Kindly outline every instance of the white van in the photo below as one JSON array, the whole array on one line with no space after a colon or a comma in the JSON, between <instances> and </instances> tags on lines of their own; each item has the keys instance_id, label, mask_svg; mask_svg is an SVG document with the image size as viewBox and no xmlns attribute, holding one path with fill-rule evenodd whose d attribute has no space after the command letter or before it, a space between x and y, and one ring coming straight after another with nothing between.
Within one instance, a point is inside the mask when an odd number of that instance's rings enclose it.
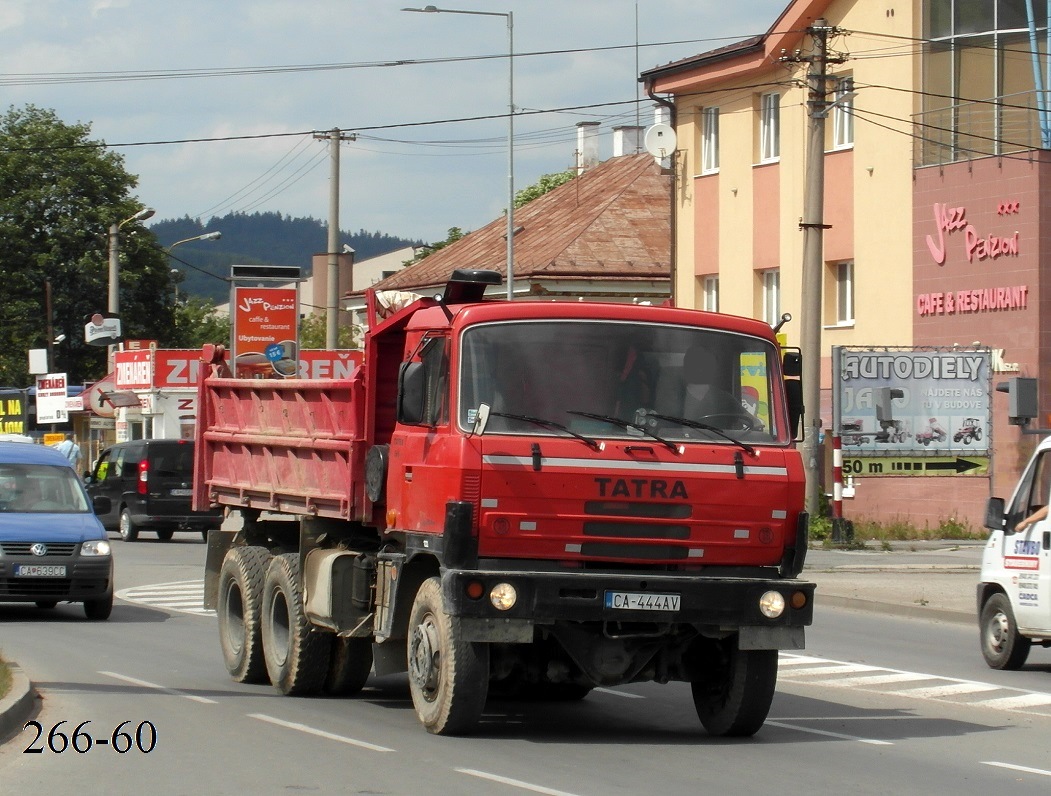
<instances>
[{"instance_id":1,"label":"white van","mask_svg":"<svg viewBox=\"0 0 1051 796\"><path fill-rule=\"evenodd\" d=\"M1032 644L1051 647L1051 519L1045 517L1017 531L1018 524L1035 512L1049 505L1051 498L1051 436L1041 442L1024 472L1008 505L1002 498L990 498L985 523L991 533L984 550L977 594L981 650L989 666L998 669L1017 669L1024 664Z\"/></svg>"}]
</instances>

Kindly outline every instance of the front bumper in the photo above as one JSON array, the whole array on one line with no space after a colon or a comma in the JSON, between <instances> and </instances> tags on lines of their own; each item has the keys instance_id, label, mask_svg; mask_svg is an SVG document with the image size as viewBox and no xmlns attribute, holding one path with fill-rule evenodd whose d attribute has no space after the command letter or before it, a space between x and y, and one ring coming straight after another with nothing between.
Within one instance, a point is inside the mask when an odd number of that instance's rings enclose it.
<instances>
[{"instance_id":1,"label":"front bumper","mask_svg":"<svg viewBox=\"0 0 1051 796\"><path fill-rule=\"evenodd\" d=\"M102 598L113 591L113 560L111 556L94 557L34 556L4 556L0 561L0 602L70 601L77 602ZM66 567L66 577L23 577L14 575L16 565L57 565Z\"/></svg>"},{"instance_id":2,"label":"front bumper","mask_svg":"<svg viewBox=\"0 0 1051 796\"><path fill-rule=\"evenodd\" d=\"M445 600L450 614L468 619L524 621L531 625L553 624L557 622L638 622L662 624L686 624L732 632L744 628L801 628L812 624L815 584L792 579L732 578L727 577L576 572L450 570L443 571L442 582ZM675 611L626 610L606 606L606 592L675 594L680 596L680 609ZM502 582L513 584L518 596L516 604L507 611L497 610L487 597L493 586ZM768 618L759 609L759 598L767 591L778 591L785 597L786 608L778 618ZM467 583L479 580L483 585L482 596L474 600L467 595ZM794 593L801 593L804 599L802 607L792 609Z\"/></svg>"}]
</instances>

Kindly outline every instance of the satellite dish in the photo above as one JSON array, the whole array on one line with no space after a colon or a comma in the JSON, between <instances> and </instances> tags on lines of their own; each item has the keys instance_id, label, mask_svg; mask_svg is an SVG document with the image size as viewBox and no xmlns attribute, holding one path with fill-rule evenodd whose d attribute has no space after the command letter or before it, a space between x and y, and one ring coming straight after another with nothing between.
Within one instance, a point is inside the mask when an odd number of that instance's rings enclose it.
<instances>
[{"instance_id":1,"label":"satellite dish","mask_svg":"<svg viewBox=\"0 0 1051 796\"><path fill-rule=\"evenodd\" d=\"M676 148L676 136L674 130L669 124L657 123L648 128L644 137L644 145L648 153L657 158L669 158Z\"/></svg>"}]
</instances>

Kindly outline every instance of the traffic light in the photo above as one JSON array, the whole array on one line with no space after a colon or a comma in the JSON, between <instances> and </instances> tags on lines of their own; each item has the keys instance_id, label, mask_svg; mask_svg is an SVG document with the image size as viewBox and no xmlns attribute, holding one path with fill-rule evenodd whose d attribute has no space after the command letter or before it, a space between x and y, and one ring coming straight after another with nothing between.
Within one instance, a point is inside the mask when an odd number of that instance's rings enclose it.
<instances>
[{"instance_id":1,"label":"traffic light","mask_svg":"<svg viewBox=\"0 0 1051 796\"><path fill-rule=\"evenodd\" d=\"M1001 382L996 387L996 391L1008 393L1008 422L1013 425L1025 426L1039 414L1038 407L1037 379L1026 377L1012 377L1005 382Z\"/></svg>"}]
</instances>

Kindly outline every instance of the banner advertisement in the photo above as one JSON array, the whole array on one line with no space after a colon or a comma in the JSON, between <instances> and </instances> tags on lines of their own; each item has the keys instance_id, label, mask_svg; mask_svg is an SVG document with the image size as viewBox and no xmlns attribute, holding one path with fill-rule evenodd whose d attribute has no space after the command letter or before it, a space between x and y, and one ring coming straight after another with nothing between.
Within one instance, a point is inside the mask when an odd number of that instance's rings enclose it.
<instances>
[{"instance_id":1,"label":"banner advertisement","mask_svg":"<svg viewBox=\"0 0 1051 796\"><path fill-rule=\"evenodd\" d=\"M148 389L152 386L153 374L153 359L149 348L139 350L128 350L116 352L114 357L115 367L115 385L118 390L125 390Z\"/></svg>"},{"instance_id":2,"label":"banner advertisement","mask_svg":"<svg viewBox=\"0 0 1051 796\"><path fill-rule=\"evenodd\" d=\"M7 434L25 435L27 427L27 393L22 390L0 390L0 435Z\"/></svg>"},{"instance_id":3,"label":"banner advertisement","mask_svg":"<svg viewBox=\"0 0 1051 796\"><path fill-rule=\"evenodd\" d=\"M910 349L906 350L863 350L842 348L834 370L838 377L834 388L839 407L840 433L844 456L888 456L909 455L986 457L990 453L989 433L991 426L991 352L987 350Z\"/></svg>"},{"instance_id":4,"label":"banner advertisement","mask_svg":"<svg viewBox=\"0 0 1051 796\"><path fill-rule=\"evenodd\" d=\"M233 367L236 377L294 377L297 372L298 334L298 288L274 288L234 286L232 307Z\"/></svg>"},{"instance_id":5,"label":"banner advertisement","mask_svg":"<svg viewBox=\"0 0 1051 796\"><path fill-rule=\"evenodd\" d=\"M36 397L37 423L64 423L68 421L68 415L66 406L67 392L67 376L64 372L37 376L36 381Z\"/></svg>"}]
</instances>

